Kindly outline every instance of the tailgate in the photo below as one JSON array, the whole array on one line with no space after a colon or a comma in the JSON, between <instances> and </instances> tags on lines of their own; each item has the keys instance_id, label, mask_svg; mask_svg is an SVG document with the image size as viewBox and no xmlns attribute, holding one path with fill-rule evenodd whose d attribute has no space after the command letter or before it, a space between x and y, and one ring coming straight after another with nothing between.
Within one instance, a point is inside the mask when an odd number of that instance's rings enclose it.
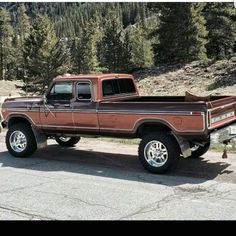
<instances>
[{"instance_id":1,"label":"tailgate","mask_svg":"<svg viewBox=\"0 0 236 236\"><path fill-rule=\"evenodd\" d=\"M224 126L233 122L236 121L236 96L230 96L232 97L227 97L215 100L207 103L208 109L208 129L212 130L213 129Z\"/></svg>"}]
</instances>

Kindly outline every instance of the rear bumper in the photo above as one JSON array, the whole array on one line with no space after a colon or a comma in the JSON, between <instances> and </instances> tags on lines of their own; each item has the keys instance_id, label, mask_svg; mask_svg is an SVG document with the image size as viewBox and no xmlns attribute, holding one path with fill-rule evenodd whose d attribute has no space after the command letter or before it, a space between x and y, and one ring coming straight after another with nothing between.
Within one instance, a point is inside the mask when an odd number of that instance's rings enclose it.
<instances>
[{"instance_id":1,"label":"rear bumper","mask_svg":"<svg viewBox=\"0 0 236 236\"><path fill-rule=\"evenodd\" d=\"M233 124L228 126L211 132L210 137L211 143L222 143L227 142L231 140L236 138L236 123Z\"/></svg>"}]
</instances>

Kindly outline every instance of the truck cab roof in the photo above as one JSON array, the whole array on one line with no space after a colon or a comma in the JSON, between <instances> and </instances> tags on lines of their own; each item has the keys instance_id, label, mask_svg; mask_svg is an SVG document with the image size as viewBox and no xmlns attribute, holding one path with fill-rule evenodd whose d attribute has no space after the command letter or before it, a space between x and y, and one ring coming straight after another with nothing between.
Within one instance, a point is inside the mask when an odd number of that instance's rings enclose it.
<instances>
[{"instance_id":1,"label":"truck cab roof","mask_svg":"<svg viewBox=\"0 0 236 236\"><path fill-rule=\"evenodd\" d=\"M137 88L132 74L119 73L112 73L110 74L65 74L57 77L53 79L53 82L49 88L49 92L54 83L63 82L73 82L77 83L78 82L87 83L87 80L89 80L91 84L90 83L90 88L92 92L94 101L100 101L104 100L105 101L110 100L125 99L139 96ZM119 80L120 82L116 81Z\"/></svg>"},{"instance_id":2,"label":"truck cab roof","mask_svg":"<svg viewBox=\"0 0 236 236\"><path fill-rule=\"evenodd\" d=\"M66 74L55 77L53 81L70 80L90 79L94 79L99 80L106 78L133 78L132 74L128 74L122 73L118 74L112 73L114 74Z\"/></svg>"}]
</instances>

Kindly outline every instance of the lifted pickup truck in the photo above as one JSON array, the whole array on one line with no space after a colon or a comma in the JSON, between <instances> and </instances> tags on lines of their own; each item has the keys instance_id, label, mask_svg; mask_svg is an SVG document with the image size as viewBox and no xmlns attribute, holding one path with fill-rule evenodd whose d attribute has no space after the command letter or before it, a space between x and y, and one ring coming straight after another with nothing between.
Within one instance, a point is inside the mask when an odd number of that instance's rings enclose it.
<instances>
[{"instance_id":1,"label":"lifted pickup truck","mask_svg":"<svg viewBox=\"0 0 236 236\"><path fill-rule=\"evenodd\" d=\"M139 96L133 76L128 74L102 74L98 75L69 75L59 76L54 79L45 95L41 97L30 97L10 98L5 100L2 106L3 126L8 129L6 136L6 144L9 151L14 157L27 157L33 154L37 148L45 146L47 138L55 138L60 145L67 146L73 146L79 141L81 136L106 136L136 138L140 138L139 153L140 161L147 170L156 173L164 173L175 166L180 156L187 157L197 157L203 155L209 148L211 140L226 143L236 136L236 96L215 96L208 99L192 96L171 96L167 97L149 96Z\"/></svg>"}]
</instances>

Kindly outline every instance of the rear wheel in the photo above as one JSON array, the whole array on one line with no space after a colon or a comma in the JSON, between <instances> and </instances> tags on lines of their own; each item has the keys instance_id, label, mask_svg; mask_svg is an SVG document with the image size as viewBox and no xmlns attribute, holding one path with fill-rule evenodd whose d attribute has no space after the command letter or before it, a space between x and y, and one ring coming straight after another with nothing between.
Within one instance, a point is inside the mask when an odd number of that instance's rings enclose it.
<instances>
[{"instance_id":1,"label":"rear wheel","mask_svg":"<svg viewBox=\"0 0 236 236\"><path fill-rule=\"evenodd\" d=\"M162 174L176 167L180 154L180 149L178 144L173 136L165 133L154 133L144 136L144 137L140 143L139 148L139 158L144 168L153 173Z\"/></svg>"},{"instance_id":2,"label":"rear wheel","mask_svg":"<svg viewBox=\"0 0 236 236\"><path fill-rule=\"evenodd\" d=\"M69 137L59 136L61 137L56 136L55 139L58 144L62 146L69 147L71 147L78 143L80 141L80 137Z\"/></svg>"},{"instance_id":3,"label":"rear wheel","mask_svg":"<svg viewBox=\"0 0 236 236\"><path fill-rule=\"evenodd\" d=\"M25 124L17 124L11 127L10 127L6 135L6 145L9 152L12 156L17 157L21 157L21 158L30 156L36 151L37 147L37 146L33 132L30 126Z\"/></svg>"},{"instance_id":4,"label":"rear wheel","mask_svg":"<svg viewBox=\"0 0 236 236\"><path fill-rule=\"evenodd\" d=\"M197 146L192 147L192 156L191 154L190 158L197 158L203 155L209 150L210 146L210 142L207 143L203 146L195 145Z\"/></svg>"}]
</instances>

